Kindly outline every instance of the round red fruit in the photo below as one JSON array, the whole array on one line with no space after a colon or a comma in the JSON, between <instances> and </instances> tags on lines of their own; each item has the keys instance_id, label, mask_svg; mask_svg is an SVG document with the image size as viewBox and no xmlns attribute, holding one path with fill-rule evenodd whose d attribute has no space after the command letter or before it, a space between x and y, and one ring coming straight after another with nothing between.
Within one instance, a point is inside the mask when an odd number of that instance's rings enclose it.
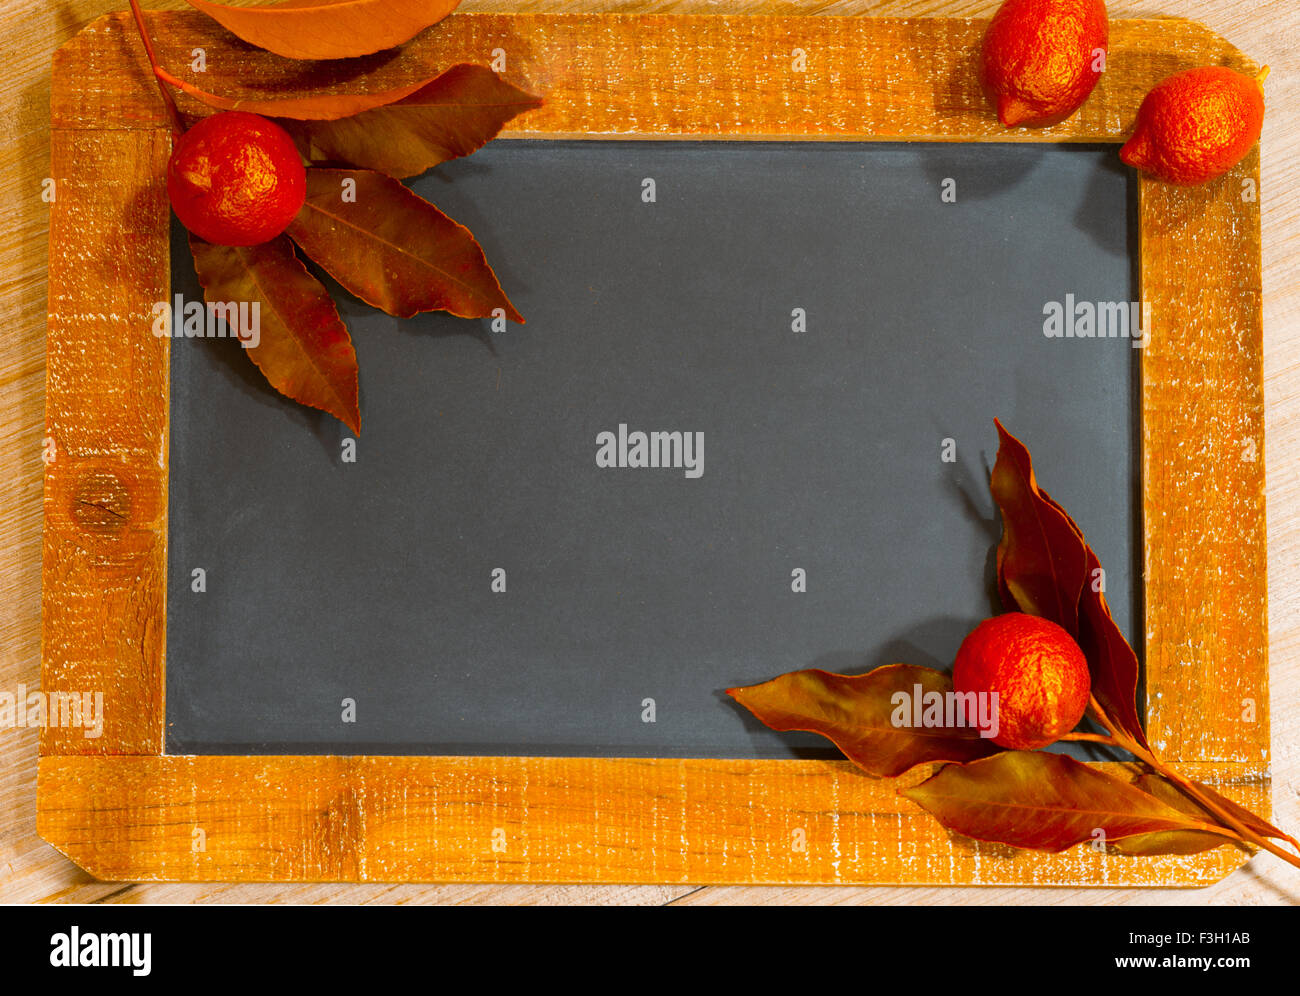
<instances>
[{"instance_id":1,"label":"round red fruit","mask_svg":"<svg viewBox=\"0 0 1300 996\"><path fill-rule=\"evenodd\" d=\"M953 684L958 693L996 694L998 731L992 741L1009 749L1032 750L1054 743L1080 723L1090 698L1090 675L1084 654L1070 634L1058 624L1037 616L1014 612L986 619L965 638L958 651L953 670Z\"/></svg>"},{"instance_id":2,"label":"round red fruit","mask_svg":"<svg viewBox=\"0 0 1300 996\"><path fill-rule=\"evenodd\" d=\"M269 241L283 232L301 208L306 196L306 170L291 136L275 122L255 114L232 111L215 114L198 122L177 140L168 165L168 192L174 212L188 230L205 241L230 246L247 246Z\"/></svg>"}]
</instances>

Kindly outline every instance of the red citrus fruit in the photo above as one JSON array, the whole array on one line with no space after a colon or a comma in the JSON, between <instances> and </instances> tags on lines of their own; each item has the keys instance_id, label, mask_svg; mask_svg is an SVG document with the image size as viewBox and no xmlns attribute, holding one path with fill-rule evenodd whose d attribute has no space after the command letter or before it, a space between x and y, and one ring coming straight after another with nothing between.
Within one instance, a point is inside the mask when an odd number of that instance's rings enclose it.
<instances>
[{"instance_id":1,"label":"red citrus fruit","mask_svg":"<svg viewBox=\"0 0 1300 996\"><path fill-rule=\"evenodd\" d=\"M302 206L306 191L306 170L291 137L282 127L259 115L234 111L215 114L198 122L176 141L168 166L168 192L174 212L187 229L208 242L231 246L247 246L269 241L283 232Z\"/></svg>"},{"instance_id":2,"label":"red citrus fruit","mask_svg":"<svg viewBox=\"0 0 1300 996\"><path fill-rule=\"evenodd\" d=\"M985 33L982 52L984 81L996 99L998 117L1005 126L1049 124L1066 118L1083 103L1101 76L1108 42L1108 19L1104 0L1006 0L995 14Z\"/></svg>"},{"instance_id":3,"label":"red citrus fruit","mask_svg":"<svg viewBox=\"0 0 1300 996\"><path fill-rule=\"evenodd\" d=\"M1264 111L1262 84L1267 67L1255 79L1225 67L1201 67L1177 73L1158 83L1145 97L1139 109L1134 133L1119 152L1123 162L1180 186L1198 184L1231 170L1251 149L1261 134Z\"/></svg>"},{"instance_id":4,"label":"red citrus fruit","mask_svg":"<svg viewBox=\"0 0 1300 996\"><path fill-rule=\"evenodd\" d=\"M1089 702L1090 676L1085 656L1070 634L1057 624L1040 617L1013 612L986 619L967 636L958 651L953 670L953 681L956 692L997 693L998 734L992 738L995 743L1011 749L1033 750L1055 742L1079 723Z\"/></svg>"}]
</instances>

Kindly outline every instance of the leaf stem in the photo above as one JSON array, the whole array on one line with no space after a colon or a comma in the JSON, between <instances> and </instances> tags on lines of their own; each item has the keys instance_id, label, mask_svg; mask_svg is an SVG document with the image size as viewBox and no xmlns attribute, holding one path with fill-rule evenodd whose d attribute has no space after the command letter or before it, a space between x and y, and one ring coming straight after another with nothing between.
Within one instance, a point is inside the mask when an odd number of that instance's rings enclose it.
<instances>
[{"instance_id":1,"label":"leaf stem","mask_svg":"<svg viewBox=\"0 0 1300 996\"><path fill-rule=\"evenodd\" d=\"M1059 739L1062 741L1083 741L1099 743L1117 747L1121 746L1109 735L1081 732L1067 734Z\"/></svg>"},{"instance_id":2,"label":"leaf stem","mask_svg":"<svg viewBox=\"0 0 1300 996\"><path fill-rule=\"evenodd\" d=\"M1111 720L1093 696L1090 703L1096 715L1102 723L1113 731L1109 738L1101 738L1098 742L1107 742L1126 750L1171 781L1182 791L1215 816L1224 826L1229 827L1239 836L1295 866L1300 868L1300 857L1279 847L1266 838L1247 827L1228 810L1205 793L1192 781L1171 768L1125 733ZM1291 836L1283 834L1283 838L1299 851L1300 844ZM1080 738L1095 739L1093 734L1080 734Z\"/></svg>"},{"instance_id":3,"label":"leaf stem","mask_svg":"<svg viewBox=\"0 0 1300 996\"><path fill-rule=\"evenodd\" d=\"M170 84L201 99L205 97L213 97L215 96L178 78L159 65L154 65L153 70L156 79L162 83Z\"/></svg>"},{"instance_id":4,"label":"leaf stem","mask_svg":"<svg viewBox=\"0 0 1300 996\"><path fill-rule=\"evenodd\" d=\"M137 0L129 0L132 14L159 87L174 133L179 136L185 132L186 128L172 96L159 74L162 72L151 40L145 25L142 11Z\"/></svg>"}]
</instances>

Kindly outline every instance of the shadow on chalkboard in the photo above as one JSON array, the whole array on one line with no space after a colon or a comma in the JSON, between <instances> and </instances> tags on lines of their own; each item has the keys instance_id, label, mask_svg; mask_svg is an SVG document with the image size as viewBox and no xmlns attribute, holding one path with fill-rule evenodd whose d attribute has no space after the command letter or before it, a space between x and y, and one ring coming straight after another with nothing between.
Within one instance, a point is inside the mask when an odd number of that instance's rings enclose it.
<instances>
[{"instance_id":1,"label":"shadow on chalkboard","mask_svg":"<svg viewBox=\"0 0 1300 996\"><path fill-rule=\"evenodd\" d=\"M1002 527L999 515L994 507L989 488L993 463L988 453L980 450L981 475L977 476L964 461L958 461L954 466L955 477L950 481L968 520L980 527L989 543L983 570L983 586L986 597L988 614L992 615L1002 611L997 583L996 550L1001 538Z\"/></svg>"},{"instance_id":2,"label":"shadow on chalkboard","mask_svg":"<svg viewBox=\"0 0 1300 996\"><path fill-rule=\"evenodd\" d=\"M1137 249L1138 222L1136 206L1136 175L1118 157L1118 146L1113 154L1104 157L1091 177L1089 184L1074 216L1075 226L1090 237L1102 248L1113 255L1126 256L1133 261L1133 286L1137 287L1137 269L1140 259ZM1109 203L1108 192L1117 176L1124 176L1126 191L1125 199L1126 211L1124 226L1116 224L1109 212L1102 209L1102 205Z\"/></svg>"},{"instance_id":3,"label":"shadow on chalkboard","mask_svg":"<svg viewBox=\"0 0 1300 996\"><path fill-rule=\"evenodd\" d=\"M203 339L199 348L210 351L218 360L213 364L224 379L233 384L244 394L256 400L259 407L277 411L315 438L327 458L334 459L339 453L341 439L351 435L350 430L333 416L317 409L297 404L289 404L270 386L256 366L244 353L244 349L228 338Z\"/></svg>"},{"instance_id":4,"label":"shadow on chalkboard","mask_svg":"<svg viewBox=\"0 0 1300 996\"><path fill-rule=\"evenodd\" d=\"M957 203L990 198L1015 187L1038 167L1047 150L1041 145L1006 149L958 143L928 150L923 160L926 173L936 191L940 190L944 181L950 178L960 177L957 193ZM1001 155L1004 159L1000 169L994 170L973 168L982 162L986 163L989 155Z\"/></svg>"},{"instance_id":5,"label":"shadow on chalkboard","mask_svg":"<svg viewBox=\"0 0 1300 996\"><path fill-rule=\"evenodd\" d=\"M483 250L487 260L507 296L514 301L531 299L534 288L512 263L513 258L505 239L499 237L498 230L489 213L485 213L475 201L461 198L449 213L456 222L468 228ZM440 197L428 189L427 184L435 182L442 186L451 187L473 177L485 177L492 173L494 167L492 163L470 157L462 157L434 168L424 175L421 195L438 207ZM447 329L440 334L453 334L450 326L459 323L476 328L484 336L486 323L439 315Z\"/></svg>"}]
</instances>

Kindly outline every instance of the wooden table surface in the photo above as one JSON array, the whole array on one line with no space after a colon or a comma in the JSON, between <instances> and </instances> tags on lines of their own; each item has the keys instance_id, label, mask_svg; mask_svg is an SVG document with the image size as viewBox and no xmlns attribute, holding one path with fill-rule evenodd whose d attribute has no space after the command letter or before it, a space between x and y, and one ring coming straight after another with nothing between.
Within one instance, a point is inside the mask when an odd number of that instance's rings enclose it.
<instances>
[{"instance_id":1,"label":"wooden table surface","mask_svg":"<svg viewBox=\"0 0 1300 996\"><path fill-rule=\"evenodd\" d=\"M0 190L0 399L0 692L39 687L42 465L48 208L40 194L48 169L50 58L52 51L100 14L127 6L123 0L7 0L0 15L0 151L4 166ZM1110 1L1111 18L1174 16L1198 19L1271 69L1262 150L1265 376L1274 822L1295 833L1300 827L1300 537L1300 132L1300 8L1293 0L1167 0L1142 3ZM1115 905L1300 904L1300 871L1264 853L1214 887L1197 891L1092 889L616 886L140 884L97 882L37 837L35 811L37 731L0 728L0 902L254 903L761 904L1110 904ZM702 0L606 2L598 0L465 0L462 10L666 12L989 16L998 0L857 0L839 3ZM184 0L145 0L148 9L184 8Z\"/></svg>"}]
</instances>

